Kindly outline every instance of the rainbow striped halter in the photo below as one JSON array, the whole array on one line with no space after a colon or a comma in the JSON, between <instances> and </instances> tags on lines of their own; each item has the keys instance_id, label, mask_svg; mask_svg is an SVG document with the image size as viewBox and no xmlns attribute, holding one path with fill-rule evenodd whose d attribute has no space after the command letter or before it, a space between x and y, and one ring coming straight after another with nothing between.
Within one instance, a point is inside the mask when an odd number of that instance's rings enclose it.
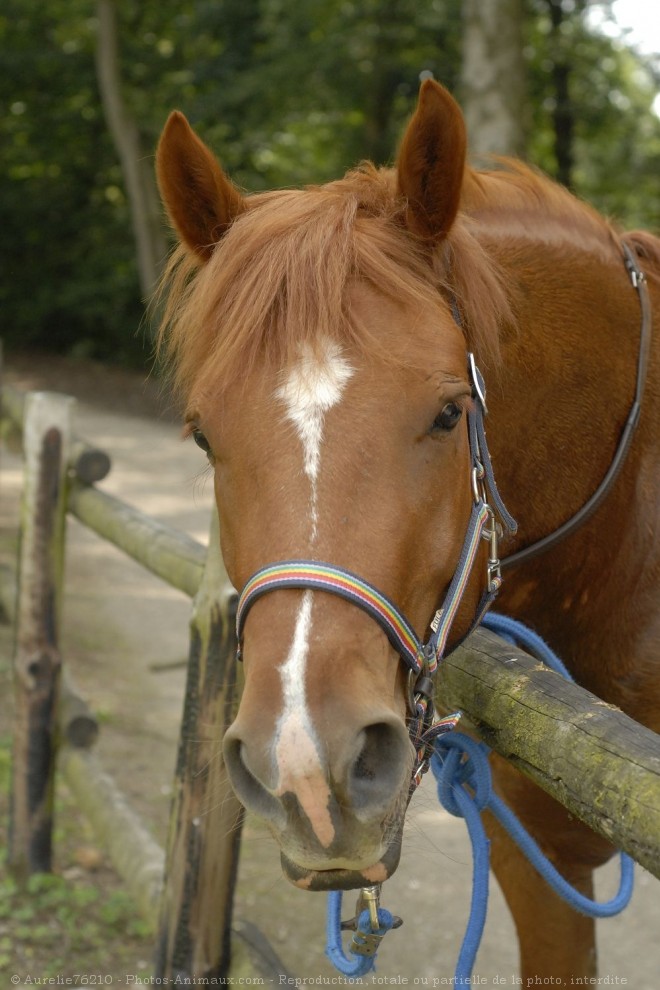
<instances>
[{"instance_id":1,"label":"rainbow striped halter","mask_svg":"<svg viewBox=\"0 0 660 990\"><path fill-rule=\"evenodd\" d=\"M408 705L410 710L409 731L417 754L411 784L411 794L427 768L435 738L457 725L460 713L441 719L436 717L433 702L434 686L432 677L445 654L446 642L473 568L482 537L489 543L486 584L469 632L477 626L495 598L501 585L498 543L503 528L513 534L517 524L506 509L496 486L484 428L484 418L487 413L484 382L472 354L468 354L468 363L474 401L468 415L473 504L458 564L441 606L435 613L429 625L430 635L425 643L421 642L411 624L395 604L374 586L348 570L325 562L303 559L283 560L263 567L250 577L240 595L237 608L236 624L239 660L246 618L255 602L269 592L285 589L315 589L335 595L359 607L377 622L409 671Z\"/></svg>"}]
</instances>

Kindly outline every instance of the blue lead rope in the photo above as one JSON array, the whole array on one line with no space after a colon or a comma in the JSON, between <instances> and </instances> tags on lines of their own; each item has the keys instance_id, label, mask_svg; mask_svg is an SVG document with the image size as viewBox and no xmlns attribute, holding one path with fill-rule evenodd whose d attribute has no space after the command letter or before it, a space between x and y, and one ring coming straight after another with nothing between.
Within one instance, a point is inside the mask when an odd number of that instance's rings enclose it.
<instances>
[{"instance_id":1,"label":"blue lead rope","mask_svg":"<svg viewBox=\"0 0 660 990\"><path fill-rule=\"evenodd\" d=\"M626 853L620 853L621 877L618 893L610 900L601 903L584 896L567 882L543 853L516 816L493 792L487 746L461 733L455 732L438 737L430 765L437 782L439 801L450 814L465 819L473 850L473 882L470 913L454 976L455 984L470 982L487 914L490 844L481 821L481 812L488 808L504 827L548 885L576 911L597 918L611 917L624 909L632 897L634 862ZM573 680L563 663L536 633L509 617L491 613L481 623L492 631L521 646L568 680ZM354 955L352 960L345 955L341 943L341 892L333 891L328 898L327 955L338 970L346 976L359 977L374 969L375 954L369 957ZM378 907L378 919L381 927L374 931L371 927L368 911L362 912L358 921L358 932L383 936L393 925L392 915Z\"/></svg>"},{"instance_id":2,"label":"blue lead rope","mask_svg":"<svg viewBox=\"0 0 660 990\"><path fill-rule=\"evenodd\" d=\"M354 978L364 976L375 967L375 951L371 956L351 952L352 959L346 956L343 949L341 935L341 915L342 891L332 891L328 894L327 909L327 931L326 954L337 970L345 976ZM378 919L380 927L376 929L372 928L368 910L362 911L357 920L356 931L353 936L353 944L359 944L365 937L374 936L381 938L394 926L394 919L390 912L378 906Z\"/></svg>"}]
</instances>

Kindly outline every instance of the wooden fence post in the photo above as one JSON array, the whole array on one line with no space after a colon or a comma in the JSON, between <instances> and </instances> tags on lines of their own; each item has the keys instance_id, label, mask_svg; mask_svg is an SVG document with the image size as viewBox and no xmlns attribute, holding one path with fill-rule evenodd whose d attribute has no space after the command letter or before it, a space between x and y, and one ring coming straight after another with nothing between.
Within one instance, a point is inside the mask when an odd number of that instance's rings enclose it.
<instances>
[{"instance_id":1,"label":"wooden fence post","mask_svg":"<svg viewBox=\"0 0 660 990\"><path fill-rule=\"evenodd\" d=\"M188 676L166 856L166 871L155 972L157 978L227 977L230 965L232 912L243 812L227 780L221 753L222 737L233 717L237 691L236 683L235 596L226 574L220 553L217 514L214 510L207 559L202 582L193 604Z\"/></svg>"},{"instance_id":2,"label":"wooden fence post","mask_svg":"<svg viewBox=\"0 0 660 990\"><path fill-rule=\"evenodd\" d=\"M24 481L21 511L18 594L16 614L16 643L14 659L14 688L15 708L9 838L9 865L18 876L51 869L55 739L55 710L61 664L59 639L63 575L66 502L66 467L68 459L74 398L52 393L39 392L28 395L24 423Z\"/></svg>"}]
</instances>

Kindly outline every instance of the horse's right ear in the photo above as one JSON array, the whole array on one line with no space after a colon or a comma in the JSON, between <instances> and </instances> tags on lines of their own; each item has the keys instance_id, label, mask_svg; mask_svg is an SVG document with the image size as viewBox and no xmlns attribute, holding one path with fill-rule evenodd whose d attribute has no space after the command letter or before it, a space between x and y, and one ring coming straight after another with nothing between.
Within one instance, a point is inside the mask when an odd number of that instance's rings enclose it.
<instances>
[{"instance_id":1,"label":"horse's right ear","mask_svg":"<svg viewBox=\"0 0 660 990\"><path fill-rule=\"evenodd\" d=\"M463 115L458 105L448 91L433 80L427 80L421 86L417 108L404 135L400 148L397 163L398 190L407 202L407 224L412 231L432 245L445 237L454 221L458 210L465 167L467 139Z\"/></svg>"},{"instance_id":2,"label":"horse's right ear","mask_svg":"<svg viewBox=\"0 0 660 990\"><path fill-rule=\"evenodd\" d=\"M226 176L212 153L193 131L183 113L175 111L170 114L160 139L156 155L156 174L161 195L170 218L182 241L205 263L216 245L230 225L245 208L245 202L242 195Z\"/></svg>"}]
</instances>

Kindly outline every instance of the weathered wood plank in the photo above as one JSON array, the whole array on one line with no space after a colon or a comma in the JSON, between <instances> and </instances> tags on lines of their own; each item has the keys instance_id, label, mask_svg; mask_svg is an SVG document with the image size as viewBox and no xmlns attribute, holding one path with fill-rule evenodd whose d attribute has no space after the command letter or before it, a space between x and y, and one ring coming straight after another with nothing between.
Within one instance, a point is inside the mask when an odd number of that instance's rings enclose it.
<instances>
[{"instance_id":1,"label":"weathered wood plank","mask_svg":"<svg viewBox=\"0 0 660 990\"><path fill-rule=\"evenodd\" d=\"M206 549L192 538L161 523L105 492L74 482L69 489L68 510L83 524L120 549L154 574L191 597L195 595L200 584L205 563Z\"/></svg>"},{"instance_id":2,"label":"weathered wood plank","mask_svg":"<svg viewBox=\"0 0 660 990\"><path fill-rule=\"evenodd\" d=\"M24 481L20 526L21 530L14 663L14 721L9 848L9 862L13 871L20 876L50 870L52 857L52 828L56 735L55 711L61 665L59 641L63 575L66 504L66 467L71 431L73 399L52 393L31 393L26 404L24 432Z\"/></svg>"},{"instance_id":3,"label":"weathered wood plank","mask_svg":"<svg viewBox=\"0 0 660 990\"><path fill-rule=\"evenodd\" d=\"M229 784L222 759L221 740L233 717L237 696L237 677L234 603L235 595L225 571L220 553L217 515L214 511L204 577L193 604L188 679L181 730L167 853L167 868L155 973L158 978L226 977L230 973L232 912L243 812Z\"/></svg>"},{"instance_id":4,"label":"weathered wood plank","mask_svg":"<svg viewBox=\"0 0 660 990\"><path fill-rule=\"evenodd\" d=\"M60 670L56 717L59 739L74 746L88 749L97 741L99 729L98 720L72 684L65 665ZM17 580L15 568L0 567L0 621L14 624L16 619L16 600Z\"/></svg>"},{"instance_id":5,"label":"weathered wood plank","mask_svg":"<svg viewBox=\"0 0 660 990\"><path fill-rule=\"evenodd\" d=\"M436 693L444 709L461 709L484 741L586 823L660 878L660 736L635 722L616 707L609 705L486 630L480 629L442 663Z\"/></svg>"},{"instance_id":6,"label":"weathered wood plank","mask_svg":"<svg viewBox=\"0 0 660 990\"><path fill-rule=\"evenodd\" d=\"M111 468L111 461L109 455L104 451L91 445L74 435L71 439L67 459L68 467L81 482L91 484L104 479L108 474ZM27 392L21 390L9 385L3 385L0 395L0 407L4 415L18 432L22 430Z\"/></svg>"},{"instance_id":7,"label":"weathered wood plank","mask_svg":"<svg viewBox=\"0 0 660 990\"><path fill-rule=\"evenodd\" d=\"M85 701L73 688L67 675L67 669L65 665L61 672L56 716L60 745L67 744L73 747L85 749L90 749L97 740L99 732L98 720Z\"/></svg>"},{"instance_id":8,"label":"weathered wood plank","mask_svg":"<svg viewBox=\"0 0 660 990\"><path fill-rule=\"evenodd\" d=\"M58 752L59 768L78 805L90 823L96 838L108 854L113 865L124 881L142 916L149 925L155 928L162 889L164 852L149 833L136 813L129 805L114 781L102 768L93 750L64 745Z\"/></svg>"}]
</instances>

